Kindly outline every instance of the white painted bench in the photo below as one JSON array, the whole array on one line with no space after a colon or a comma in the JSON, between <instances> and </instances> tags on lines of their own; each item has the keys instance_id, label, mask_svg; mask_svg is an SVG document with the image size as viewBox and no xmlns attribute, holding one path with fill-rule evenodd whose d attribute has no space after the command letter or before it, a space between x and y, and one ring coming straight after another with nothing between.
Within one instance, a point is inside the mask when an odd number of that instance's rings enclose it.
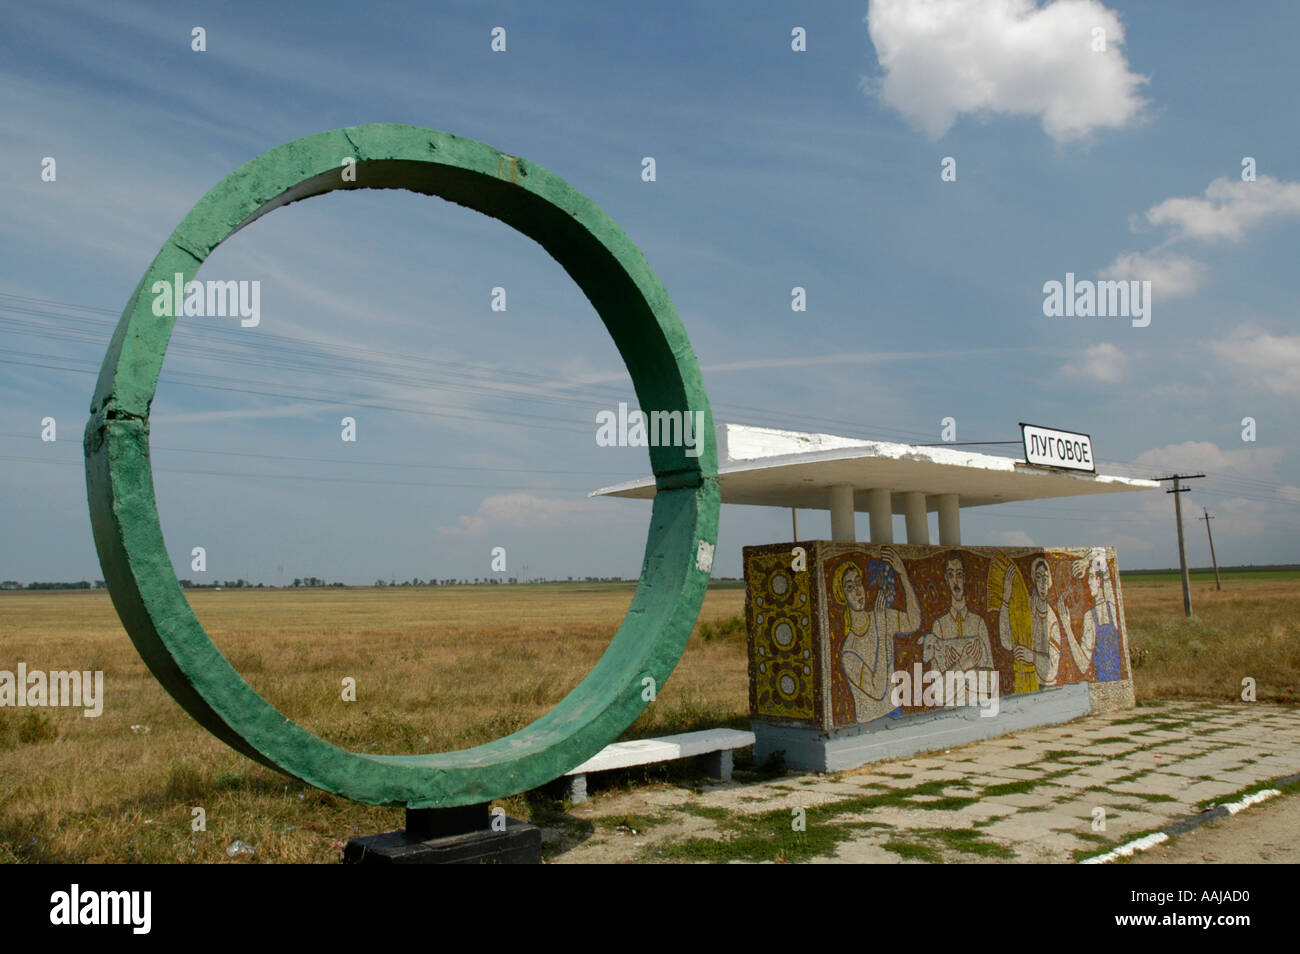
<instances>
[{"instance_id":1,"label":"white painted bench","mask_svg":"<svg viewBox=\"0 0 1300 954\"><path fill-rule=\"evenodd\" d=\"M672 735L658 738L613 743L583 763L568 772L570 801L574 804L586 802L586 775L593 772L624 768L697 756L706 756L706 770L711 777L726 781L732 777L734 750L754 745L756 736L753 732L720 728Z\"/></svg>"}]
</instances>

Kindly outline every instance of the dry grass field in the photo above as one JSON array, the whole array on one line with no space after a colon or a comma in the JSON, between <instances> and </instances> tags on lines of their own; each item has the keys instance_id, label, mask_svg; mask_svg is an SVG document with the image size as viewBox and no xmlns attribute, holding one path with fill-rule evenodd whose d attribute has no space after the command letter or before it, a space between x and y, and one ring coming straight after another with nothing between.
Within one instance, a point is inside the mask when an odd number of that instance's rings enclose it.
<instances>
[{"instance_id":1,"label":"dry grass field","mask_svg":"<svg viewBox=\"0 0 1300 954\"><path fill-rule=\"evenodd\" d=\"M237 838L255 846L259 861L336 862L346 838L401 827L401 810L356 805L319 792L237 756L193 722L164 692L137 657L104 592L0 592L0 669L91 669L105 672L104 714L96 719L65 709L0 709L0 862L226 861L226 847ZM514 731L545 712L580 680L603 650L631 600L632 584L546 584L525 586L356 589L188 591L190 603L223 652L258 691L302 726L337 744L358 750L403 753L468 747ZM1139 697L1240 700L1243 676L1257 680L1259 701L1300 703L1300 581L1292 579L1228 579L1224 593L1196 584L1194 620L1183 620L1178 583L1135 580L1123 584ZM746 727L748 710L741 588L712 588L688 649L656 701L628 732L645 736L723 725ZM505 802L514 817L561 820L562 805L537 793ZM357 702L341 700L342 679L356 679ZM206 813L206 832L191 831L192 809Z\"/></svg>"},{"instance_id":2,"label":"dry grass field","mask_svg":"<svg viewBox=\"0 0 1300 954\"><path fill-rule=\"evenodd\" d=\"M1138 702L1155 699L1199 699L1242 702L1243 678L1255 679L1257 701L1300 704L1300 577L1236 578L1225 574L1223 592L1216 591L1213 582L1192 582L1192 619L1184 616L1181 585L1175 581L1149 581L1142 578L1123 579L1122 586Z\"/></svg>"}]
</instances>

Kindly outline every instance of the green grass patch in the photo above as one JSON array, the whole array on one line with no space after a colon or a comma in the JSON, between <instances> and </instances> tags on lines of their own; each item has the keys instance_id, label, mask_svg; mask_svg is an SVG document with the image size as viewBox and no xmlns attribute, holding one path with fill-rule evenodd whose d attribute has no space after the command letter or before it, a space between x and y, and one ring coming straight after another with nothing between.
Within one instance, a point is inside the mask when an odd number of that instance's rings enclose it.
<instances>
[{"instance_id":1,"label":"green grass patch","mask_svg":"<svg viewBox=\"0 0 1300 954\"><path fill-rule=\"evenodd\" d=\"M687 802L675 807L679 811L718 822L726 822L731 820L737 813L721 807L700 805L692 802Z\"/></svg>"},{"instance_id":2,"label":"green grass patch","mask_svg":"<svg viewBox=\"0 0 1300 954\"><path fill-rule=\"evenodd\" d=\"M978 803L978 798L966 797L947 796L932 800L907 803L907 807L929 810L946 811L958 811L965 807Z\"/></svg>"},{"instance_id":3,"label":"green grass patch","mask_svg":"<svg viewBox=\"0 0 1300 954\"><path fill-rule=\"evenodd\" d=\"M657 849L646 849L645 858L650 859L721 862L736 861L759 861L798 862L815 857L833 854L838 844L849 837L849 827L807 822L805 831L794 831L791 826L793 816L789 813L777 812L749 818L743 832L737 832L732 825L722 832L722 838L696 837L666 844Z\"/></svg>"},{"instance_id":4,"label":"green grass patch","mask_svg":"<svg viewBox=\"0 0 1300 954\"><path fill-rule=\"evenodd\" d=\"M847 820L848 816L861 815L881 807L899 807L954 811L975 803L978 799L941 795L945 788L970 788L969 784L960 780L950 781L934 780L903 789L890 789L809 807L804 810L804 831L794 831L791 826L796 817L790 808L750 814L735 812L723 808L689 803L678 806L677 810L716 821L720 837L699 836L646 849L645 860L734 861L774 861L793 862L815 857L832 855L839 844L851 838L853 831L875 826L892 827L867 820ZM914 800L918 796L939 796L935 801L921 802Z\"/></svg>"},{"instance_id":5,"label":"green grass patch","mask_svg":"<svg viewBox=\"0 0 1300 954\"><path fill-rule=\"evenodd\" d=\"M931 829L920 832L922 836L940 841L944 846L952 850L983 857L1008 859L1015 857L1014 851L1003 845L987 840L987 836L974 828L962 829Z\"/></svg>"},{"instance_id":6,"label":"green grass patch","mask_svg":"<svg viewBox=\"0 0 1300 954\"><path fill-rule=\"evenodd\" d=\"M1049 750L1040 757L1040 761L1048 762L1061 761L1071 757L1079 757L1084 756L1088 753L1076 750Z\"/></svg>"},{"instance_id":7,"label":"green grass patch","mask_svg":"<svg viewBox=\"0 0 1300 954\"><path fill-rule=\"evenodd\" d=\"M881 845L884 849L894 853L905 859L937 864L942 862L942 856L936 849L928 845L912 842L890 841Z\"/></svg>"},{"instance_id":8,"label":"green grass patch","mask_svg":"<svg viewBox=\"0 0 1300 954\"><path fill-rule=\"evenodd\" d=\"M1039 783L1038 779L1031 780L1020 780L987 786L980 794L990 797L1013 794L1029 794Z\"/></svg>"},{"instance_id":9,"label":"green grass patch","mask_svg":"<svg viewBox=\"0 0 1300 954\"><path fill-rule=\"evenodd\" d=\"M1178 800L1171 796L1157 793L1135 792L1127 792L1123 793L1125 797L1133 797L1141 799L1148 802L1174 802Z\"/></svg>"},{"instance_id":10,"label":"green grass patch","mask_svg":"<svg viewBox=\"0 0 1300 954\"><path fill-rule=\"evenodd\" d=\"M909 860L916 860L931 863L940 863L944 860L938 846L951 851L987 858L1007 859L1016 857L1014 851L1005 846L989 840L984 833L972 827L957 829L925 829L910 831L910 835L917 837L922 841L905 841L893 840L885 843L882 847Z\"/></svg>"},{"instance_id":11,"label":"green grass patch","mask_svg":"<svg viewBox=\"0 0 1300 954\"><path fill-rule=\"evenodd\" d=\"M1078 831L1070 829L1052 829L1063 834L1068 834L1080 839L1100 845L1107 845L1111 844L1112 840L1106 836L1092 831Z\"/></svg>"},{"instance_id":12,"label":"green grass patch","mask_svg":"<svg viewBox=\"0 0 1300 954\"><path fill-rule=\"evenodd\" d=\"M1154 768L1140 770L1118 777L1113 780L1112 784L1121 784L1139 780L1144 777L1156 771Z\"/></svg>"},{"instance_id":13,"label":"green grass patch","mask_svg":"<svg viewBox=\"0 0 1300 954\"><path fill-rule=\"evenodd\" d=\"M1028 794L1038 787L1055 779L1063 777L1074 773L1079 766L1071 765L1069 767L1054 771L1045 773L1034 779L1019 780L987 786L982 790L981 795L988 796L994 796L1012 794Z\"/></svg>"},{"instance_id":14,"label":"green grass patch","mask_svg":"<svg viewBox=\"0 0 1300 954\"><path fill-rule=\"evenodd\" d=\"M1177 729L1181 729L1199 725L1199 721L1192 719L1171 720L1167 719L1161 719L1155 727L1157 729L1162 729L1171 731Z\"/></svg>"}]
</instances>

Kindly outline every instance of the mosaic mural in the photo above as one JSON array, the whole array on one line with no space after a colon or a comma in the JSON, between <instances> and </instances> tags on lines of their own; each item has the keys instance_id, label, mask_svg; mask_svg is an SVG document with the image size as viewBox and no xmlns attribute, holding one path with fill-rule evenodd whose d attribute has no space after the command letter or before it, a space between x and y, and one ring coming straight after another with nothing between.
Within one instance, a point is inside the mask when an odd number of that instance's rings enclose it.
<instances>
[{"instance_id":1,"label":"mosaic mural","mask_svg":"<svg viewBox=\"0 0 1300 954\"><path fill-rule=\"evenodd\" d=\"M1117 561L1113 548L1055 549L879 545L819 541L745 548L751 713L767 720L841 728L994 697L1036 692L1073 683L1132 683Z\"/></svg>"},{"instance_id":2,"label":"mosaic mural","mask_svg":"<svg viewBox=\"0 0 1300 954\"><path fill-rule=\"evenodd\" d=\"M821 673L816 660L812 626L811 573L792 569L789 549L774 553L755 554L753 558L754 576L749 577L750 555L746 552L747 581L747 609L751 678L751 711L780 718L811 721L815 715L815 701L821 690Z\"/></svg>"}]
</instances>

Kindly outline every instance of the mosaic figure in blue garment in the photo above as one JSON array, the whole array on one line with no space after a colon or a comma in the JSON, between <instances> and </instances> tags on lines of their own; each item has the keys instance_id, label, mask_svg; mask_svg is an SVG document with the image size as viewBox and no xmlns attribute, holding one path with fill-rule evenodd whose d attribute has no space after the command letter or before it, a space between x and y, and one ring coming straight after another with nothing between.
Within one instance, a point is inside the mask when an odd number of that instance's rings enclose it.
<instances>
[{"instance_id":1,"label":"mosaic figure in blue garment","mask_svg":"<svg viewBox=\"0 0 1300 954\"><path fill-rule=\"evenodd\" d=\"M1090 613L1093 618L1094 629L1096 634L1096 643L1093 657L1094 663L1095 681L1100 682L1119 681L1122 677L1122 657L1120 633L1113 616L1104 622L1097 622L1098 609L1094 608Z\"/></svg>"},{"instance_id":2,"label":"mosaic figure in blue garment","mask_svg":"<svg viewBox=\"0 0 1300 954\"><path fill-rule=\"evenodd\" d=\"M1063 628L1077 667L1084 680L1092 682L1120 681L1123 676L1123 649L1117 606L1107 567L1105 551L1095 547L1088 557L1073 562L1072 573L1076 578L1086 576L1089 589L1094 601L1094 607L1083 616L1082 637L1076 641L1064 596L1058 602L1058 610Z\"/></svg>"}]
</instances>

